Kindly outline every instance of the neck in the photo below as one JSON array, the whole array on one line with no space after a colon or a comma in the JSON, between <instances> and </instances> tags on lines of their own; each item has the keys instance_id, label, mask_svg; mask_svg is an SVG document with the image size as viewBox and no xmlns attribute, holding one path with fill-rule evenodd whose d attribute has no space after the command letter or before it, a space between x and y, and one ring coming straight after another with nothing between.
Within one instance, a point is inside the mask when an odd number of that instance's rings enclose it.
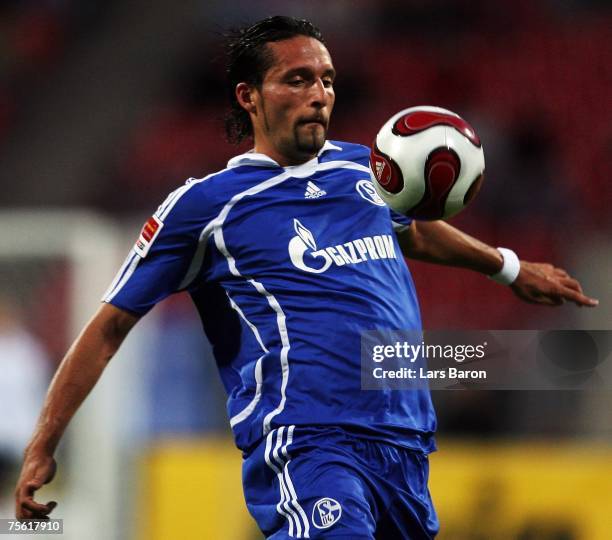
<instances>
[{"instance_id":1,"label":"neck","mask_svg":"<svg viewBox=\"0 0 612 540\"><path fill-rule=\"evenodd\" d=\"M280 167L286 167L300 165L309 161L317 157L318 152L312 153L298 152L300 151L290 152L283 152L270 145L263 143L261 143L255 140L254 151L267 156L274 160Z\"/></svg>"}]
</instances>

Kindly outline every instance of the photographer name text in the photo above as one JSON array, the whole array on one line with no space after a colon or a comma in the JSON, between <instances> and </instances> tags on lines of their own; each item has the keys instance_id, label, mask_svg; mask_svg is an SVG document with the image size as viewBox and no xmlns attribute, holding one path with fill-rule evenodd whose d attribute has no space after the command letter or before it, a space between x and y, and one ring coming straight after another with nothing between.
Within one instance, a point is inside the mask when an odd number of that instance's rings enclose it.
<instances>
[{"instance_id":1,"label":"photographer name text","mask_svg":"<svg viewBox=\"0 0 612 540\"><path fill-rule=\"evenodd\" d=\"M452 367L442 370L430 370L422 368L402 368L394 370L386 370L381 367L373 368L373 377L377 379L453 379L478 379L482 380L487 378L487 374L485 370L468 370Z\"/></svg>"}]
</instances>

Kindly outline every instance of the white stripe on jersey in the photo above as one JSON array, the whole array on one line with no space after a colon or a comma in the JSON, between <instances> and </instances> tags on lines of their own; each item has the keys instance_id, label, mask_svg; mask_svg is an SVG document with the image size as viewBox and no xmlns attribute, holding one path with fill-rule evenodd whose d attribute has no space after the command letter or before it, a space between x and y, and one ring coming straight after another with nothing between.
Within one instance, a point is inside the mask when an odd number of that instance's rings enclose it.
<instances>
[{"instance_id":1,"label":"white stripe on jersey","mask_svg":"<svg viewBox=\"0 0 612 540\"><path fill-rule=\"evenodd\" d=\"M113 298L122 288L134 272L141 257L132 250L126 259L109 287L103 296L101 301L110 302ZM169 194L154 214L158 218L163 221L178 201L191 187L228 170L228 168L206 176L200 179L189 178L186 183ZM135 255L139 259L135 263L132 257ZM124 274L125 270L129 265L128 272Z\"/></svg>"},{"instance_id":2,"label":"white stripe on jersey","mask_svg":"<svg viewBox=\"0 0 612 540\"><path fill-rule=\"evenodd\" d=\"M370 168L357 163L350 161L340 160L338 161L330 161L318 164L314 172L317 172L335 168L345 168L357 170L361 171L370 175Z\"/></svg>"},{"instance_id":3,"label":"white stripe on jersey","mask_svg":"<svg viewBox=\"0 0 612 540\"><path fill-rule=\"evenodd\" d=\"M226 259L230 271L234 276L246 279L237 269L235 260L226 247L222 228L226 218L235 204L246 196L253 195L277 185L290 177L289 172L284 172L233 196L223 208L217 217L210 222L203 230L200 236L201 239L207 238L212 232L216 246ZM284 408L286 400L286 390L289 374L288 352L290 347L286 325L286 317L275 297L268 292L260 282L250 279L246 280L253 285L257 291L265 297L277 316L277 323L282 345L280 357L282 377L281 388L281 398L278 406L264 418L262 432L265 436L270 430L270 423L273 417L280 413Z\"/></svg>"},{"instance_id":4,"label":"white stripe on jersey","mask_svg":"<svg viewBox=\"0 0 612 540\"><path fill-rule=\"evenodd\" d=\"M284 172L233 196L227 204L223 208L217 217L210 222L205 228L201 237L206 235L207 229L209 235L211 230L218 248L228 261L231 273L239 277L243 277L237 270L234 259L226 249L222 231L223 224L229 213L236 203L246 196L254 195L260 192L275 186L289 178L289 173Z\"/></svg>"},{"instance_id":5,"label":"white stripe on jersey","mask_svg":"<svg viewBox=\"0 0 612 540\"><path fill-rule=\"evenodd\" d=\"M245 197L259 193L275 186L289 179L295 171L295 167L292 171L285 171L233 196L225 205L217 216L210 221L202 230L199 237L198 246L185 276L181 282L179 290L185 288L197 275L201 268L204 258L205 249L209 236L213 234L216 246L226 259L231 273L235 276L244 278L237 268L235 260L226 247L223 232L223 225L229 213L236 204ZM267 435L270 430L272 419L283 411L286 403L286 391L289 375L289 365L288 356L290 345L286 323L286 317L276 298L266 290L262 284L250 278L248 282L252 284L259 293L264 296L276 314L278 328L281 339L282 347L280 355L282 378L280 391L281 395L279 405L272 411L265 416L263 423L263 435ZM157 210L156 215L163 221L180 199L192 186L228 170L224 169L200 179L194 180L190 179L185 185L172 192ZM336 168L344 168L362 171L369 174L369 168L353 162L340 160L318 163L313 173ZM130 278L141 258L137 256L132 258L126 271L112 292L104 300L108 302L116 295Z\"/></svg>"},{"instance_id":6,"label":"white stripe on jersey","mask_svg":"<svg viewBox=\"0 0 612 540\"><path fill-rule=\"evenodd\" d=\"M394 232L398 233L401 232L410 227L410 224L406 224L402 223L392 220L392 225Z\"/></svg>"},{"instance_id":7,"label":"white stripe on jersey","mask_svg":"<svg viewBox=\"0 0 612 540\"><path fill-rule=\"evenodd\" d=\"M239 423L245 420L255 409L261 397L263 381L262 368L263 354L257 361L254 370L254 376L256 383L256 388L254 396L247 406L241 411L235 415L230 420L230 425L232 428ZM269 352L265 346L257 329L246 317L243 312L230 296L226 293L232 307L240 316L250 328L265 354Z\"/></svg>"},{"instance_id":8,"label":"white stripe on jersey","mask_svg":"<svg viewBox=\"0 0 612 540\"><path fill-rule=\"evenodd\" d=\"M249 281L256 289L261 294L266 297L269 304L275 312L277 316L277 323L281 339L282 346L280 356L282 374L281 391L281 399L278 407L266 415L263 422L263 434L265 435L270 429L272 419L283 411L286 401L286 388L288 383L289 373L289 368L288 355L290 346L286 324L286 317L281 307L275 297L267 291L261 283L251 279Z\"/></svg>"},{"instance_id":9,"label":"white stripe on jersey","mask_svg":"<svg viewBox=\"0 0 612 540\"><path fill-rule=\"evenodd\" d=\"M200 234L198 241L198 247L197 247L191 262L185 275L185 276L179 286L179 290L186 288L196 277L201 269L203 263L206 250L206 247L211 231L212 230L205 227Z\"/></svg>"},{"instance_id":10,"label":"white stripe on jersey","mask_svg":"<svg viewBox=\"0 0 612 540\"><path fill-rule=\"evenodd\" d=\"M258 358L255 366L254 375L256 383L256 390L253 398L245 408L230 419L230 427L232 428L249 417L256 407L261 398L263 381L262 367L263 355Z\"/></svg>"},{"instance_id":11,"label":"white stripe on jersey","mask_svg":"<svg viewBox=\"0 0 612 540\"><path fill-rule=\"evenodd\" d=\"M272 184L259 188L260 184L236 195L229 201L218 216L203 229L199 237L198 246L184 278L179 287L179 290L186 288L196 277L201 269L205 254L207 242L216 224L216 220L221 220L221 226L229 212L237 202L245 196L255 194L275 185L280 182L284 181L289 173L285 172L264 182L265 183L274 181ZM313 173L322 170L327 170L333 168L346 168L358 170L365 172L369 174L369 168L359 164L349 161L331 161L324 163L318 164ZM234 258L228 263L235 266Z\"/></svg>"},{"instance_id":12,"label":"white stripe on jersey","mask_svg":"<svg viewBox=\"0 0 612 540\"><path fill-rule=\"evenodd\" d=\"M264 352L267 353L269 352L262 340L258 330L246 317L241 309L229 295L226 291L226 295L230 302L231 307L235 310L250 328L254 334L259 344Z\"/></svg>"},{"instance_id":13,"label":"white stripe on jersey","mask_svg":"<svg viewBox=\"0 0 612 540\"><path fill-rule=\"evenodd\" d=\"M134 250L130 250L121 267L117 273L115 277L108 288L103 295L102 300L105 301L109 296L123 276L125 272L133 258L136 254Z\"/></svg>"},{"instance_id":14,"label":"white stripe on jersey","mask_svg":"<svg viewBox=\"0 0 612 540\"><path fill-rule=\"evenodd\" d=\"M130 260L129 265L123 275L119 282L116 286L114 290L104 297L104 302L110 302L114 297L118 293L134 272L139 262L143 259L136 253L134 251L132 256L127 258Z\"/></svg>"},{"instance_id":15,"label":"white stripe on jersey","mask_svg":"<svg viewBox=\"0 0 612 540\"><path fill-rule=\"evenodd\" d=\"M155 214L163 222L172 209L181 197L185 193L195 185L200 183L212 177L222 173L228 170L228 168L208 175L200 179L193 178L189 178L183 186L181 186L169 194L165 201L159 206Z\"/></svg>"},{"instance_id":16,"label":"white stripe on jersey","mask_svg":"<svg viewBox=\"0 0 612 540\"><path fill-rule=\"evenodd\" d=\"M164 206L158 217L163 222L166 217L182 196L185 193L194 185L204 180L205 179L201 179L196 182L188 183L174 191L172 195Z\"/></svg>"},{"instance_id":17,"label":"white stripe on jersey","mask_svg":"<svg viewBox=\"0 0 612 540\"><path fill-rule=\"evenodd\" d=\"M216 246L226 259L230 271L234 276L244 278L237 268L235 259L229 252L225 244L223 233L223 225L229 213L236 204L245 197L259 193L275 186L290 178L293 171L285 171L280 174L272 177L233 196L223 208L219 214L204 227L199 237L199 245L179 289L187 287L200 271L203 262L206 245L211 234L213 233ZM282 345L280 357L282 378L281 385L281 398L278 406L265 416L263 423L263 435L269 433L272 419L283 411L286 403L286 391L289 375L289 369L288 354L290 346L286 324L286 317L276 298L268 292L262 284L250 278L249 282L265 297L277 316L277 323ZM354 162L342 160L319 163L312 173L337 168L344 168L362 171L369 174L369 168Z\"/></svg>"},{"instance_id":18,"label":"white stripe on jersey","mask_svg":"<svg viewBox=\"0 0 612 540\"><path fill-rule=\"evenodd\" d=\"M186 186L184 185L177 188L170 193L158 208L155 213L156 217L161 217L168 205L173 202L176 198L178 194L179 190Z\"/></svg>"}]
</instances>

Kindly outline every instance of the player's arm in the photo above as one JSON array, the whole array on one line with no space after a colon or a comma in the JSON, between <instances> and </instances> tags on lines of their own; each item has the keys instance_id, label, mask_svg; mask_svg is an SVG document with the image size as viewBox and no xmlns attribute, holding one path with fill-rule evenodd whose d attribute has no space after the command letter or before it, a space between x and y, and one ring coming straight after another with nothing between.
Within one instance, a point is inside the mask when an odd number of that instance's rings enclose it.
<instances>
[{"instance_id":1,"label":"player's arm","mask_svg":"<svg viewBox=\"0 0 612 540\"><path fill-rule=\"evenodd\" d=\"M21 519L45 519L57 504L53 501L46 504L41 504L34 501L34 492L43 485L51 481L55 473L56 465L53 456L57 446L69 422L81 404L99 379L108 363L139 318L110 304L103 304L75 341L64 357L50 385L41 414L33 435L24 453L24 461L16 489L16 518Z\"/></svg>"},{"instance_id":2,"label":"player's arm","mask_svg":"<svg viewBox=\"0 0 612 540\"><path fill-rule=\"evenodd\" d=\"M502 252L472 237L443 221L413 221L409 227L398 233L398 238L402 252L406 257L433 263L470 269L492 277L498 275L505 266ZM533 303L551 305L560 305L567 299L580 306L596 306L598 301L583 294L580 283L569 275L562 269L546 263L535 263L522 260L517 262L518 273L510 285L514 293L523 300Z\"/></svg>"}]
</instances>

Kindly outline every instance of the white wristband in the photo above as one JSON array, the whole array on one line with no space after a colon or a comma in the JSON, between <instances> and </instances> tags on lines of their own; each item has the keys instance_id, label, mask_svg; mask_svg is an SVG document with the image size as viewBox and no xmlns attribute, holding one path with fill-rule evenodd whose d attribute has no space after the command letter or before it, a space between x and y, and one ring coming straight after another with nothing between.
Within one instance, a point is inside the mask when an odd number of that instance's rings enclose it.
<instances>
[{"instance_id":1,"label":"white wristband","mask_svg":"<svg viewBox=\"0 0 612 540\"><path fill-rule=\"evenodd\" d=\"M490 279L504 285L510 285L515 281L520 271L520 262L518 257L514 251L506 248L498 247L497 249L503 257L503 265L501 270L497 273L489 276Z\"/></svg>"}]
</instances>

